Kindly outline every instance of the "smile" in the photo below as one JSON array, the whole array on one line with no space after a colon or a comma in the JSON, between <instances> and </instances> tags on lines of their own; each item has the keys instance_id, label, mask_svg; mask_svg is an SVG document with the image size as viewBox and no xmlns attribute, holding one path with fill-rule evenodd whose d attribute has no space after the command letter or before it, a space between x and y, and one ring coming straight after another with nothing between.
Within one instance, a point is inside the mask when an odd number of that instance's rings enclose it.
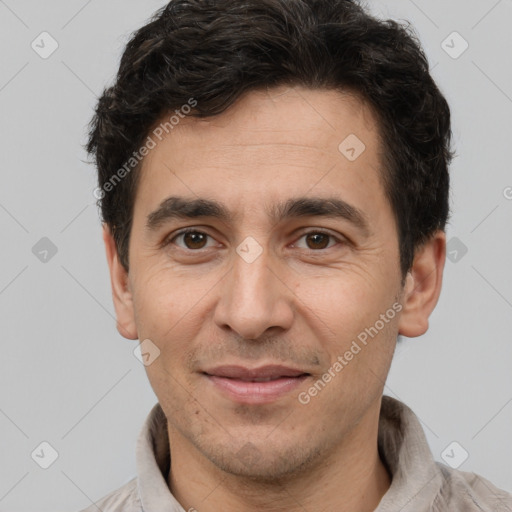
<instances>
[{"instance_id":1,"label":"smile","mask_svg":"<svg viewBox=\"0 0 512 512\"><path fill-rule=\"evenodd\" d=\"M237 366L221 366L203 373L215 390L234 402L248 404L260 404L271 403L295 390L299 386L311 375L303 371L279 366L267 366L255 369L250 369Z\"/></svg>"}]
</instances>

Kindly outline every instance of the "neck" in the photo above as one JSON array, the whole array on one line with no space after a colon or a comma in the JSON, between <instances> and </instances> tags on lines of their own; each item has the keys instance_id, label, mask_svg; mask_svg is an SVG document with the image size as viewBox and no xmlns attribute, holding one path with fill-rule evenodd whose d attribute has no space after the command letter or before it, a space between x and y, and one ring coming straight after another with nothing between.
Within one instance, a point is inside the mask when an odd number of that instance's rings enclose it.
<instances>
[{"instance_id":1,"label":"neck","mask_svg":"<svg viewBox=\"0 0 512 512\"><path fill-rule=\"evenodd\" d=\"M228 473L217 467L176 431L169 426L169 438L171 450L171 466L168 483L171 492L186 510L205 512L233 512L243 510L247 512L259 512L263 509L269 512L302 512L306 510L336 510L340 512L373 512L391 484L390 476L379 456L377 446L378 408L365 418L343 439L340 444L299 473L272 483L253 480Z\"/></svg>"}]
</instances>

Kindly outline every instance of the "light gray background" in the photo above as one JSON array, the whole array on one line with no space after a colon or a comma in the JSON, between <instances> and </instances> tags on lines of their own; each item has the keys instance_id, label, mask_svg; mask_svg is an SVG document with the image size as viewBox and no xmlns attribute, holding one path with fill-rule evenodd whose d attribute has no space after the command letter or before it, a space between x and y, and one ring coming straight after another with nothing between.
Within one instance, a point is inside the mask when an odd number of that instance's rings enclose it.
<instances>
[{"instance_id":1,"label":"light gray background","mask_svg":"<svg viewBox=\"0 0 512 512\"><path fill-rule=\"evenodd\" d=\"M33 0L0 0L1 64L0 68L1 150L0 226L1 230L0 305L1 326L0 391L0 511L47 512L79 510L135 476L135 441L144 420L156 400L142 366L132 353L138 341L127 341L116 332L110 284L93 190L95 186L95 168L84 163L85 129L99 94L115 75L120 54L130 32L140 26L164 1L149 0L59 0L40 2ZM453 440L470 453L460 469L478 473L512 492L512 369L512 241L512 175L510 161L512 98L512 2L508 0L392 0L370 2L372 11L387 18L411 20L426 50L434 76L451 105L457 155L451 169L453 215L448 233L457 260L447 262L443 294L427 335L419 339L405 340L398 350L385 392L406 402L420 416L436 459ZM60 46L48 59L42 59L30 46L43 30L49 32ZM45 440L58 452L58 459L47 469L40 468L30 454ZM455 30L469 43L469 48L456 60L446 53L441 43ZM42 237L50 238L58 252L43 263L31 250ZM462 48L460 39L448 39L452 54ZM460 251L461 242L467 249L467 255Z\"/></svg>"}]
</instances>

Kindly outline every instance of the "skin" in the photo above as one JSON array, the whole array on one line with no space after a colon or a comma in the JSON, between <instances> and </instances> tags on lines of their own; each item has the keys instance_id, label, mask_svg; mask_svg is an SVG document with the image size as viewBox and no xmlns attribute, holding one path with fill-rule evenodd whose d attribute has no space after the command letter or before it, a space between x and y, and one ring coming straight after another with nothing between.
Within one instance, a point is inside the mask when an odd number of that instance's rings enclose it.
<instances>
[{"instance_id":1,"label":"skin","mask_svg":"<svg viewBox=\"0 0 512 512\"><path fill-rule=\"evenodd\" d=\"M397 225L382 185L381 146L376 117L356 95L329 90L280 87L246 94L224 114L206 119L185 118L145 158L136 197L129 251L129 273L121 265L108 226L103 228L119 332L128 339L150 339L162 352L145 370L166 415L171 453L170 490L186 510L193 507L199 511L280 511L329 510L361 512L374 510L390 484L390 477L377 452L377 433L381 396L399 333L412 338L424 333L440 292L445 254L445 234L437 231L416 253L413 266L403 281L400 270ZM268 364L287 364L311 374L297 389L269 404L236 404L214 387L200 371L223 363L253 367ZM310 216L273 221L267 208L292 197L339 197L362 212L369 226L366 232L346 219ZM204 198L218 200L234 215L228 222L209 217L170 220L151 232L145 227L148 216L170 195L189 199ZM350 348L352 341L397 302L403 309L307 404L299 403L298 394L306 391ZM349 161L337 148L349 134L355 134L367 147L355 161ZM249 264L235 250L250 235L263 249L259 257ZM193 227L209 237L188 239L174 236L183 227ZM331 237L313 236L320 230L329 232Z\"/></svg>"}]
</instances>

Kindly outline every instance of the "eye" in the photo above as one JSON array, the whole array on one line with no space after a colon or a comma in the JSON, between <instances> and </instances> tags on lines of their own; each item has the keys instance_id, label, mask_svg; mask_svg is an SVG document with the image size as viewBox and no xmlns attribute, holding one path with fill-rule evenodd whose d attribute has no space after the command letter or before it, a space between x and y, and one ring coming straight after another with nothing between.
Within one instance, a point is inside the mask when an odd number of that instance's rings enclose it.
<instances>
[{"instance_id":1,"label":"eye","mask_svg":"<svg viewBox=\"0 0 512 512\"><path fill-rule=\"evenodd\" d=\"M311 231L304 234L298 240L305 239L306 243L306 247L299 247L314 250L320 250L329 248L333 246L336 242L340 242L340 240L329 233L321 231ZM335 243L333 243L329 246L330 240ZM299 246L296 242L293 246Z\"/></svg>"},{"instance_id":2,"label":"eye","mask_svg":"<svg viewBox=\"0 0 512 512\"><path fill-rule=\"evenodd\" d=\"M180 248L188 250L198 250L208 248L207 243L209 237L213 240L209 235L203 232L193 229L188 229L180 232L164 243L167 245L172 243L176 243ZM177 240L181 240L182 244L176 242Z\"/></svg>"},{"instance_id":3,"label":"eye","mask_svg":"<svg viewBox=\"0 0 512 512\"><path fill-rule=\"evenodd\" d=\"M206 249L215 245L214 240L210 235L196 229L185 229L163 242L163 247L173 243L184 250L197 251L202 249ZM330 233L316 230L305 233L297 240L304 240L306 244L301 246L299 241L292 245L295 247L317 251L327 249L343 241ZM212 240L208 246L208 239Z\"/></svg>"}]
</instances>

